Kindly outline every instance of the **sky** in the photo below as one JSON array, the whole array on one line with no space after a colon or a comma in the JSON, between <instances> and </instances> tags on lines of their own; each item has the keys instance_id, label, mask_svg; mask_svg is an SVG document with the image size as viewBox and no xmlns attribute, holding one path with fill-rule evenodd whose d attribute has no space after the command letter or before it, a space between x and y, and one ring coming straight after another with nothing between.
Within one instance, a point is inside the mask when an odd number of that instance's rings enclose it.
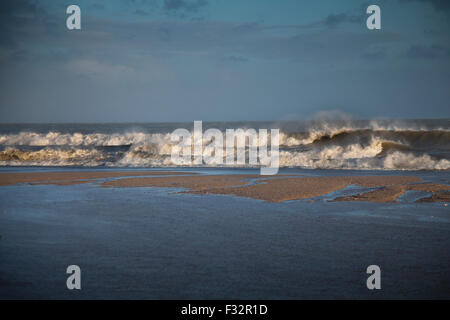
<instances>
[{"instance_id":1,"label":"sky","mask_svg":"<svg viewBox=\"0 0 450 320\"><path fill-rule=\"evenodd\" d=\"M301 120L328 112L338 112L360 119L387 118L450 118L450 0L384 0L379 1L331 0L122 0L101 1L2 0L0 4L0 123L37 122L171 122L200 120L207 121L260 121ZM381 30L368 30L366 26L366 7L376 3L381 9ZM81 30L68 30L66 26L66 8L73 3L81 8Z\"/></svg>"}]
</instances>

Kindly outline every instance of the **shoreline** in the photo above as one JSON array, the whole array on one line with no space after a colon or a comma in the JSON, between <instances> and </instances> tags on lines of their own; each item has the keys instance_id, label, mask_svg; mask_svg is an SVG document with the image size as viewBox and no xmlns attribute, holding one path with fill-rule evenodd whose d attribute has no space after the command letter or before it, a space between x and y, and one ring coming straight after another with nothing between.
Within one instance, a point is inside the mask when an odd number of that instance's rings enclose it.
<instances>
[{"instance_id":1,"label":"shoreline","mask_svg":"<svg viewBox=\"0 0 450 320\"><path fill-rule=\"evenodd\" d=\"M176 188L187 189L178 193L231 195L261 200L274 203L295 200L310 199L342 190L352 185L363 188L376 188L376 189L344 196L337 196L332 201L363 201L383 203L394 202L408 191L432 193L415 200L420 203L439 202L450 203L450 186L445 184L425 182L419 177L413 176L386 175L356 176L307 176L299 174L281 174L271 177L254 174L198 174L198 172L176 171L68 171L64 172L0 172L0 186L10 186L22 183L34 185L54 185L65 186L89 183L97 183L100 187L118 188L153 187ZM100 179L115 179L104 181Z\"/></svg>"},{"instance_id":2,"label":"shoreline","mask_svg":"<svg viewBox=\"0 0 450 320\"><path fill-rule=\"evenodd\" d=\"M44 172L0 172L0 186L7 186L21 183L38 184L72 185L76 184L87 183L95 181L98 179L111 178L117 178L131 176L177 175L194 174L197 173L191 173L172 171L72 171L50 172Z\"/></svg>"}]
</instances>

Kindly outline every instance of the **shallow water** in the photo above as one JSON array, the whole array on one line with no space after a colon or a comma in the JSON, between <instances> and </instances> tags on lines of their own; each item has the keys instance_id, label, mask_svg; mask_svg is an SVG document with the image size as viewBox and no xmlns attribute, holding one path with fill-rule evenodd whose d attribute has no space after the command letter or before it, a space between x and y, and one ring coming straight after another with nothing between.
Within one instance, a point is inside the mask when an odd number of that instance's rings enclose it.
<instances>
[{"instance_id":1,"label":"shallow water","mask_svg":"<svg viewBox=\"0 0 450 320\"><path fill-rule=\"evenodd\" d=\"M418 203L403 201L396 204L383 204L360 202L329 202L329 196L317 197L312 203L307 200L273 203L225 195L207 195L177 194L178 189L158 188L102 188L90 183L76 186L24 185L0 187L0 298L46 298L79 299L90 298L197 299L244 298L248 299L353 298L387 299L394 298L450 298L450 211L441 203ZM79 265L82 271L82 290L69 291L66 287L66 267L73 264ZM381 266L381 290L371 291L366 288L366 267L373 264ZM378 174L374 172L299 170L291 169L280 172L321 175ZM448 183L450 174L443 172L413 172L428 181ZM230 173L229 169L199 170L204 174ZM254 173L256 170L230 170L241 173ZM0 171L39 169L4 168ZM399 171L388 174L405 174Z\"/></svg>"}]
</instances>

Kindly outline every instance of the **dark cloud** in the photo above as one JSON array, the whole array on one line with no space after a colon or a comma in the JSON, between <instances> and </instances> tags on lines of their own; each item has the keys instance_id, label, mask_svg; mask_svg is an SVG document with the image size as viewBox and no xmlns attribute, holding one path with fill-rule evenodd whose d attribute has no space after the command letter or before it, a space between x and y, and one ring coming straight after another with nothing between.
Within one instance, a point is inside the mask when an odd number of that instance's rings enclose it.
<instances>
[{"instance_id":1,"label":"dark cloud","mask_svg":"<svg viewBox=\"0 0 450 320\"><path fill-rule=\"evenodd\" d=\"M435 9L435 10L450 13L450 1L448 0L402 0L402 2L417 2L428 3L432 5Z\"/></svg>"},{"instance_id":2,"label":"dark cloud","mask_svg":"<svg viewBox=\"0 0 450 320\"><path fill-rule=\"evenodd\" d=\"M420 59L430 59L449 58L450 56L450 49L444 46L440 45L433 45L429 46L421 45L414 45L409 48L406 55L411 58Z\"/></svg>"},{"instance_id":3,"label":"dark cloud","mask_svg":"<svg viewBox=\"0 0 450 320\"><path fill-rule=\"evenodd\" d=\"M4 0L0 2L0 45L11 47L17 45L17 36L31 30L29 26L39 26L46 17L46 13L32 0Z\"/></svg>"},{"instance_id":4,"label":"dark cloud","mask_svg":"<svg viewBox=\"0 0 450 320\"><path fill-rule=\"evenodd\" d=\"M121 1L125 3L125 5L129 7L131 11L130 12L137 15L146 16L150 14L150 12L153 12L157 10L160 10L161 6L161 4L160 0L123 0Z\"/></svg>"},{"instance_id":5,"label":"dark cloud","mask_svg":"<svg viewBox=\"0 0 450 320\"><path fill-rule=\"evenodd\" d=\"M330 14L324 21L325 25L329 27L335 27L343 23L361 23L363 20L362 16L349 15L344 13L340 13L342 14Z\"/></svg>"},{"instance_id":6,"label":"dark cloud","mask_svg":"<svg viewBox=\"0 0 450 320\"><path fill-rule=\"evenodd\" d=\"M85 23L90 27L84 29L82 33L68 33L64 26L64 15L60 17L52 16L59 24L55 27L48 27L48 18L45 27L35 28L35 24L32 20L27 24L28 28L19 34L15 32L12 38L0 37L0 45L14 40L21 44L13 49L21 50L40 59L57 55L68 60L81 54L82 58L119 60L128 62L140 55L151 55L158 58L176 55L195 56L202 54L217 60L239 63L264 59L302 61L312 63L319 63L343 61L359 59L375 45L381 46L398 42L398 36L388 32L377 34L367 34L363 32L345 32L324 26L334 26L346 22L355 23L359 18L349 14L328 15L325 25L324 20L316 22L315 28L300 26L275 26L281 30L285 28L302 30L295 36L273 31L262 23L252 22L191 21L183 20L167 22L155 20L139 22L85 18ZM164 3L174 10L174 15L188 4L191 11L207 1L167 0ZM13 12L33 11L25 5L33 1L17 0L12 4L18 6ZM145 15L149 12L148 7L134 7L132 12L138 15ZM128 3L151 5L152 1L134 0ZM5 34L4 30L0 30L0 35ZM38 49L44 46L46 50ZM4 6L6 2L0 2Z\"/></svg>"},{"instance_id":7,"label":"dark cloud","mask_svg":"<svg viewBox=\"0 0 450 320\"><path fill-rule=\"evenodd\" d=\"M28 60L29 58L29 52L26 50L16 50L10 55L10 59L13 61L19 62Z\"/></svg>"},{"instance_id":8,"label":"dark cloud","mask_svg":"<svg viewBox=\"0 0 450 320\"><path fill-rule=\"evenodd\" d=\"M379 61L383 60L387 57L387 53L385 51L379 50L377 51L371 52L367 52L362 54L362 58L372 61Z\"/></svg>"},{"instance_id":9,"label":"dark cloud","mask_svg":"<svg viewBox=\"0 0 450 320\"><path fill-rule=\"evenodd\" d=\"M169 11L177 11L181 10L188 11L196 11L202 7L207 5L208 4L207 0L176 0L164 0L164 5L163 3L164 9L165 9Z\"/></svg>"},{"instance_id":10,"label":"dark cloud","mask_svg":"<svg viewBox=\"0 0 450 320\"><path fill-rule=\"evenodd\" d=\"M37 5L33 1L25 0L4 0L0 2L0 27L5 28L20 27L24 25L31 19L35 18L39 11Z\"/></svg>"},{"instance_id":11,"label":"dark cloud","mask_svg":"<svg viewBox=\"0 0 450 320\"><path fill-rule=\"evenodd\" d=\"M98 10L104 10L105 8L106 7L102 4L96 3L92 5L92 8Z\"/></svg>"},{"instance_id":12,"label":"dark cloud","mask_svg":"<svg viewBox=\"0 0 450 320\"><path fill-rule=\"evenodd\" d=\"M227 55L229 56L224 56L221 60L224 62L237 63L248 62L249 60L245 57L238 55Z\"/></svg>"},{"instance_id":13,"label":"dark cloud","mask_svg":"<svg viewBox=\"0 0 450 320\"><path fill-rule=\"evenodd\" d=\"M276 104L281 112L291 112L298 104L314 106L339 103L359 106L360 102L375 90L379 99L367 105L365 110L379 110L377 105L385 106L388 115L392 106L403 105L405 110L424 110L421 106L431 100L440 105L448 100L449 57L448 30L442 27L436 11L421 29L432 30L432 37L414 33L416 28L387 28L382 32L371 32L366 29L364 23L365 10L341 11L346 13L328 15L328 10L308 24L297 21L272 21L277 25L266 25L256 14L237 21L212 19L214 10L205 6L207 1L193 0L125 0L118 6L106 4L107 12L90 11L83 19L83 32L69 32L65 26L64 5L49 5L49 1L15 0L0 0L0 101L2 106L13 105L0 118L10 121L15 117L19 119L91 121L89 110L98 110L98 120L122 121L124 103L131 108L130 117L139 118L149 114L160 114L155 120L168 120L175 113L181 121L215 106L215 110L211 117L254 112L270 119L271 113L260 112ZM66 103L68 95L79 97L80 101ZM139 19L136 15L150 13L152 19ZM202 21L191 21L204 14L209 18ZM418 15L424 7L418 4L414 9ZM45 6L46 14L41 13L40 6ZM424 59L425 67L415 59ZM416 45L433 42L434 46ZM117 19L119 11L125 18ZM33 109L37 114L28 116ZM181 14L190 19L180 19ZM92 5L101 1L93 0Z\"/></svg>"},{"instance_id":14,"label":"dark cloud","mask_svg":"<svg viewBox=\"0 0 450 320\"><path fill-rule=\"evenodd\" d=\"M379 48L397 44L403 40L401 36L388 31L381 33L349 32L327 28L319 30L304 31L295 36L288 35L274 34L262 24L254 23L240 23L209 21L149 21L138 23L101 20L97 21L89 21L91 32L86 30L81 38L75 34L69 38L65 33L58 38L58 42L68 48L68 54L77 48L90 48L89 55L123 55L125 61L127 55L135 57L137 53L150 54L156 57L166 57L175 55L192 56L203 54L215 59L232 62L244 62L248 60L258 59L293 60L313 63L344 61L358 59L365 53L376 52Z\"/></svg>"},{"instance_id":15,"label":"dark cloud","mask_svg":"<svg viewBox=\"0 0 450 320\"><path fill-rule=\"evenodd\" d=\"M145 16L149 15L149 13L141 9L136 9L134 12L134 14L138 15Z\"/></svg>"},{"instance_id":16,"label":"dark cloud","mask_svg":"<svg viewBox=\"0 0 450 320\"><path fill-rule=\"evenodd\" d=\"M157 1L158 0L122 0L127 4L133 6L155 6Z\"/></svg>"},{"instance_id":17,"label":"dark cloud","mask_svg":"<svg viewBox=\"0 0 450 320\"><path fill-rule=\"evenodd\" d=\"M34 14L38 12L36 4L32 1L26 0L4 0L0 2L0 15L3 16L8 16L12 17L17 15L20 14Z\"/></svg>"}]
</instances>

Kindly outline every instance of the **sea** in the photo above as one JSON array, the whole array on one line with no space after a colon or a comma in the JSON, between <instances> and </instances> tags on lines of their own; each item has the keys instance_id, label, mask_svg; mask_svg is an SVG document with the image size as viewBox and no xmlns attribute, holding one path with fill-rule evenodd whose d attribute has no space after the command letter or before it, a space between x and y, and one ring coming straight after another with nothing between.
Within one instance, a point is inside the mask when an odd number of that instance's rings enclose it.
<instances>
[{"instance_id":1,"label":"sea","mask_svg":"<svg viewBox=\"0 0 450 320\"><path fill-rule=\"evenodd\" d=\"M225 133L226 129L280 129L280 159L279 164L281 168L373 170L450 170L450 119L428 120L328 120L261 122L203 122L203 131L214 127ZM178 143L171 140L171 133L176 129L182 128L193 131L193 122L189 123L130 123L108 124L99 123L83 124L0 124L0 166L79 167L141 167L145 168L172 167L176 165L171 161L171 150ZM221 161L216 164L212 163L197 165L203 167L221 167L225 161ZM239 167L251 167L247 162Z\"/></svg>"},{"instance_id":2,"label":"sea","mask_svg":"<svg viewBox=\"0 0 450 320\"><path fill-rule=\"evenodd\" d=\"M338 196L355 194L364 190L356 185L315 198L277 203L229 195L183 193L182 188L103 188L93 181L84 184L63 186L20 184L0 187L0 299L409 299L450 299L450 210L446 202L426 203L415 201L430 194L425 192L408 191L394 202L387 203L331 201ZM232 128L280 129L280 173L308 176L355 175L403 175L420 177L422 181L450 185L450 120L410 120L332 121L312 121L203 123L203 129L214 128L221 130ZM0 172L99 171L162 171L173 170L202 174L259 174L259 169L246 165L231 167L220 165L175 166L170 162L171 132L177 128L193 129L193 123L137 123L129 124L0 124ZM69 290L67 267L77 265L81 271L81 289ZM381 289L367 288L368 267L374 265L381 269Z\"/></svg>"}]
</instances>

